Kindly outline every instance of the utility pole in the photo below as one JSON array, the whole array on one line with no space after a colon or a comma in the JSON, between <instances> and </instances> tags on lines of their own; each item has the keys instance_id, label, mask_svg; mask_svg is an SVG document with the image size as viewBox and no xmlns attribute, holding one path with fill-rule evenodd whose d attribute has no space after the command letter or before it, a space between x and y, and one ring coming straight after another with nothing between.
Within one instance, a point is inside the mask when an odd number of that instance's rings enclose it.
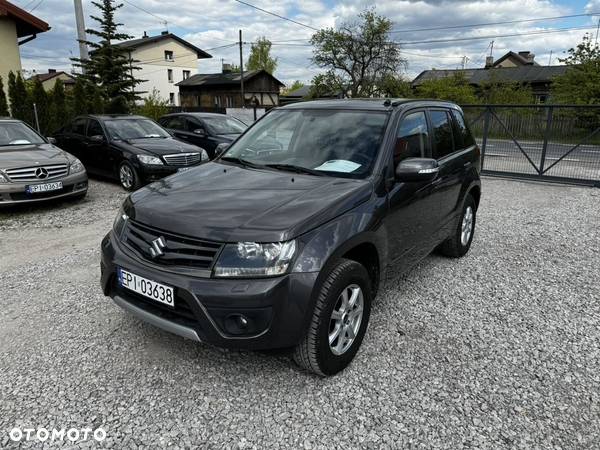
<instances>
[{"instance_id":1,"label":"utility pole","mask_svg":"<svg viewBox=\"0 0 600 450\"><path fill-rule=\"evenodd\" d=\"M551 49L550 53L548 65L550 66L552 62L553 49L552 51Z\"/></svg>"},{"instance_id":2,"label":"utility pole","mask_svg":"<svg viewBox=\"0 0 600 450\"><path fill-rule=\"evenodd\" d=\"M240 64L240 82L241 90L242 108L246 107L245 106L244 78L243 60L242 47L243 44L242 39L242 31L240 28L239 33L239 42Z\"/></svg>"},{"instance_id":3,"label":"utility pole","mask_svg":"<svg viewBox=\"0 0 600 450\"><path fill-rule=\"evenodd\" d=\"M493 39L490 44L490 56L493 56L493 51L494 43Z\"/></svg>"},{"instance_id":4,"label":"utility pole","mask_svg":"<svg viewBox=\"0 0 600 450\"><path fill-rule=\"evenodd\" d=\"M600 18L599 18L596 32L595 41L595 45L599 44L598 43L598 39L600 30Z\"/></svg>"},{"instance_id":5,"label":"utility pole","mask_svg":"<svg viewBox=\"0 0 600 450\"><path fill-rule=\"evenodd\" d=\"M89 57L87 46L85 42L87 39L85 30L85 26L82 2L81 0L74 0L75 14L77 28L78 42L79 40L80 59L83 61L88 59ZM85 72L85 69L81 69Z\"/></svg>"}]
</instances>

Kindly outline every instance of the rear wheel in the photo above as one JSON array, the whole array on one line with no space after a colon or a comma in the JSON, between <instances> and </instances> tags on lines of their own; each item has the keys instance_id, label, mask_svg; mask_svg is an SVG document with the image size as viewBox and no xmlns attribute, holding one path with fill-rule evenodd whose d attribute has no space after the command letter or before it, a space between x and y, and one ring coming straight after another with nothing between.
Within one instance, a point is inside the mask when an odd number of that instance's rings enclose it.
<instances>
[{"instance_id":1,"label":"rear wheel","mask_svg":"<svg viewBox=\"0 0 600 450\"><path fill-rule=\"evenodd\" d=\"M463 256L469 251L474 234L476 221L476 205L473 197L469 194L466 195L463 207L461 217L451 237L440 246L440 252L444 255L457 258Z\"/></svg>"},{"instance_id":2,"label":"rear wheel","mask_svg":"<svg viewBox=\"0 0 600 450\"><path fill-rule=\"evenodd\" d=\"M119 180L123 188L129 191L133 191L138 189L141 185L139 176L135 168L127 161L123 161L119 167Z\"/></svg>"},{"instance_id":3,"label":"rear wheel","mask_svg":"<svg viewBox=\"0 0 600 450\"><path fill-rule=\"evenodd\" d=\"M342 259L331 271L321 286L311 321L306 334L294 352L294 359L298 365L310 371L322 376L332 375L342 370L349 365L359 349L369 321L371 305L371 283L367 270L360 264L354 261Z\"/></svg>"}]
</instances>

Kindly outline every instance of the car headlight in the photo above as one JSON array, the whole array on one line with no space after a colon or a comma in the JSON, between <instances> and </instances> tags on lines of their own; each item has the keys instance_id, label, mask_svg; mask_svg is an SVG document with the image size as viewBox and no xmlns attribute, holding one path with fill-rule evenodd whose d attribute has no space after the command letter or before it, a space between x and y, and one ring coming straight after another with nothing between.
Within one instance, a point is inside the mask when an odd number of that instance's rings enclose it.
<instances>
[{"instance_id":1,"label":"car headlight","mask_svg":"<svg viewBox=\"0 0 600 450\"><path fill-rule=\"evenodd\" d=\"M163 165L163 164L162 160L158 157L149 155L137 155L138 160L143 164L148 165Z\"/></svg>"},{"instance_id":2,"label":"car headlight","mask_svg":"<svg viewBox=\"0 0 600 450\"><path fill-rule=\"evenodd\" d=\"M220 255L214 269L214 277L255 277L276 276L284 274L287 270L296 250L296 242L293 240L288 242L272 243L243 242L232 244L227 244Z\"/></svg>"},{"instance_id":3,"label":"car headlight","mask_svg":"<svg viewBox=\"0 0 600 450\"><path fill-rule=\"evenodd\" d=\"M123 207L121 207L113 223L113 230L116 236L120 238L125 228L125 226L129 217L125 213Z\"/></svg>"},{"instance_id":4,"label":"car headlight","mask_svg":"<svg viewBox=\"0 0 600 450\"><path fill-rule=\"evenodd\" d=\"M72 161L70 167L70 173L76 173L84 171L85 169L84 165L83 165L79 159L76 159Z\"/></svg>"},{"instance_id":5,"label":"car headlight","mask_svg":"<svg viewBox=\"0 0 600 450\"><path fill-rule=\"evenodd\" d=\"M0 183L8 183L9 181L7 177L1 172L0 173Z\"/></svg>"},{"instance_id":6,"label":"car headlight","mask_svg":"<svg viewBox=\"0 0 600 450\"><path fill-rule=\"evenodd\" d=\"M202 150L201 153L201 161L208 161L209 159L209 157L208 153L204 150Z\"/></svg>"}]
</instances>

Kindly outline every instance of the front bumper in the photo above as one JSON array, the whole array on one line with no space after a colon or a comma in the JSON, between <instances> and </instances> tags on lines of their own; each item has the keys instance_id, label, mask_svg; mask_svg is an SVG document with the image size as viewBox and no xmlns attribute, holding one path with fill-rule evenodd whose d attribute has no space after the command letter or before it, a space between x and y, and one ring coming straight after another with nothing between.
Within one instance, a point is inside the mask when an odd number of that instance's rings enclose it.
<instances>
[{"instance_id":1,"label":"front bumper","mask_svg":"<svg viewBox=\"0 0 600 450\"><path fill-rule=\"evenodd\" d=\"M310 319L313 307L313 291L316 284L318 273L294 273L275 278L253 279L220 279L191 276L171 271L165 271L125 251L110 232L102 242L101 283L104 294L111 297L121 307L143 320L168 331L191 339L229 348L264 349L291 347L300 341ZM146 278L175 287L175 308L166 306L120 287L117 282L116 267L121 267ZM246 321L246 326L242 328L239 321L240 316Z\"/></svg>"},{"instance_id":2,"label":"front bumper","mask_svg":"<svg viewBox=\"0 0 600 450\"><path fill-rule=\"evenodd\" d=\"M82 195L88 190L88 179L86 171L82 171L75 174L68 175L65 177L47 180L42 180L35 182L18 182L0 183L0 207L5 206L65 198ZM63 187L61 190L51 191L43 193L29 194L26 191L26 187L30 185L48 183L58 181L63 182Z\"/></svg>"}]
</instances>

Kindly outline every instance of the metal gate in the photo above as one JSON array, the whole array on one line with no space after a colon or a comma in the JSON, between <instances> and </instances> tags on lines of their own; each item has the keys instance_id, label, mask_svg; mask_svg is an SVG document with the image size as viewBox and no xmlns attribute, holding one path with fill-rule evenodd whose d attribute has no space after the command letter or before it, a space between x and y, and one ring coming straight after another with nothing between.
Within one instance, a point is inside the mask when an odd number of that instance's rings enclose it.
<instances>
[{"instance_id":1,"label":"metal gate","mask_svg":"<svg viewBox=\"0 0 600 450\"><path fill-rule=\"evenodd\" d=\"M600 187L600 106L550 105L463 105L462 108L482 151L483 170L484 174L565 182L589 185Z\"/></svg>"}]
</instances>

